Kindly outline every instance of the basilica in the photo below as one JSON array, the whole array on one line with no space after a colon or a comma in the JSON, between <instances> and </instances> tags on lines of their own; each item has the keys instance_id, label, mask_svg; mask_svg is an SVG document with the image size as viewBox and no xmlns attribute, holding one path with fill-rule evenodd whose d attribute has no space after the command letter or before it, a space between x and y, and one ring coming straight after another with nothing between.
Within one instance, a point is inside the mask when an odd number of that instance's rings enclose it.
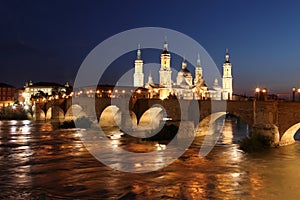
<instances>
[{"instance_id":1,"label":"basilica","mask_svg":"<svg viewBox=\"0 0 300 200\"><path fill-rule=\"evenodd\" d=\"M176 97L182 99L191 99L204 100L208 99L219 100L231 100L233 92L232 81L232 65L229 59L228 49L226 50L225 61L223 65L223 69L222 86L219 85L217 77L212 86L208 87L204 80L203 73L203 69L200 60L200 55L199 55L196 63L195 72L195 76L193 79L192 73L188 69L188 64L185 58L183 59L182 64L182 68L177 74L175 82L172 80L171 59L171 55L168 49L168 45L166 41L164 43L163 51L160 56L161 60L161 66L159 72L159 83L154 83L151 72L145 85L144 83L143 60L141 54L140 45L137 51L137 57L134 63L135 67L135 71L133 76L134 82L133 80L134 87L140 87L147 88L150 92L149 97L152 98L157 97L161 99Z\"/></svg>"}]
</instances>

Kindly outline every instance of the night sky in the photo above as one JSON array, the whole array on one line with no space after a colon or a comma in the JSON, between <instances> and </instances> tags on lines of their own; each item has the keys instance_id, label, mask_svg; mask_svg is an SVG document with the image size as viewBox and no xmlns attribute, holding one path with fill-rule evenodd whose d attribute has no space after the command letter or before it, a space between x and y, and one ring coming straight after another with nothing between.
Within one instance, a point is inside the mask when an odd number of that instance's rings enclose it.
<instances>
[{"instance_id":1,"label":"night sky","mask_svg":"<svg viewBox=\"0 0 300 200\"><path fill-rule=\"evenodd\" d=\"M48 81L62 83L68 81L72 83L83 60L92 49L110 36L129 29L149 26L169 28L183 33L191 37L201 44L211 56L220 69L224 60L225 48L229 48L229 51L233 65L234 87L234 92L251 94L256 86L267 87L272 93L288 93L293 86L300 88L300 1L250 0L219 0L187 1L91 1L12 1L0 1L0 64L1 68L0 81L20 87L27 81ZM133 67L133 60L129 60L123 66ZM159 53L156 58L159 63Z\"/></svg>"}]
</instances>

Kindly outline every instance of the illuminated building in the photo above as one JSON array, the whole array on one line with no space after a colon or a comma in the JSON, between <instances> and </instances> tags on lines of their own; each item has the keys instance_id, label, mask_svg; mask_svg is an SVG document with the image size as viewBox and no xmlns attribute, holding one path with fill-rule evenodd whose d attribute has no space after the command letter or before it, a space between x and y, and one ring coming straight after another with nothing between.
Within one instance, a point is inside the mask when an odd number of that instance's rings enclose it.
<instances>
[{"instance_id":1,"label":"illuminated building","mask_svg":"<svg viewBox=\"0 0 300 200\"><path fill-rule=\"evenodd\" d=\"M25 102L23 102L27 105L32 105L32 97L37 96L46 97L54 95L59 95L67 92L67 89L70 87L68 83L65 84L67 85L56 84L58 83L45 82L41 82L33 83L31 80L29 83L25 83L23 95Z\"/></svg>"},{"instance_id":2,"label":"illuminated building","mask_svg":"<svg viewBox=\"0 0 300 200\"><path fill-rule=\"evenodd\" d=\"M15 87L4 83L0 83L0 107L5 107L13 104L14 102L14 97Z\"/></svg>"},{"instance_id":3,"label":"illuminated building","mask_svg":"<svg viewBox=\"0 0 300 200\"><path fill-rule=\"evenodd\" d=\"M135 61L134 86L137 87L144 87L153 93L156 91L156 93L149 96L152 97L156 97L158 92L159 99L165 99L174 96L181 99L196 99L203 100L208 99L221 100L221 99L225 100L232 99L233 90L232 85L232 71L231 73L232 65L229 59L228 49L226 50L225 61L223 67L222 88L219 84L219 80L215 79L212 87L208 88L203 77L203 69L201 65L200 56L199 54L196 64L195 71L195 75L194 82L192 74L188 69L188 63L184 57L182 62L182 66L181 70L177 74L176 80L174 83L172 80L171 59L171 55L168 49L168 45L166 41L164 43L163 51L160 56L161 60L161 64L159 72L159 84L154 84L152 76L150 72L147 83L144 86L144 74L142 70L143 62L141 59L141 51L138 47L137 56L137 60Z\"/></svg>"}]
</instances>

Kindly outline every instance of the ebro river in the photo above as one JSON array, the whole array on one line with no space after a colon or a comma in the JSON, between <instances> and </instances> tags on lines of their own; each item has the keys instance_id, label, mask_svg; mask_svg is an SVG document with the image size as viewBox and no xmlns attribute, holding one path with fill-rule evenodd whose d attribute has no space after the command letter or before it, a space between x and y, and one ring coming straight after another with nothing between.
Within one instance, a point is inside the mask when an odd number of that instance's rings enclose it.
<instances>
[{"instance_id":1,"label":"ebro river","mask_svg":"<svg viewBox=\"0 0 300 200\"><path fill-rule=\"evenodd\" d=\"M205 158L199 158L199 151L203 138L198 138L183 155L170 165L157 171L146 173L126 173L111 169L98 161L85 148L79 136L80 132L75 129L58 129L49 123L40 123L29 121L0 121L0 199L144 199L265 199L299 199L300 193L300 142L289 146L271 149L266 151L248 154L238 149L238 141L247 135L247 125L234 118L227 118L220 138L217 144ZM129 143L124 137L111 137L111 144L126 148L129 144L131 150L142 151L146 149L164 148L163 146L153 142L142 142L138 144ZM118 134L118 130L113 127L107 130L114 134ZM115 155L111 153L105 152L113 159ZM154 162L153 165L159 164Z\"/></svg>"}]
</instances>

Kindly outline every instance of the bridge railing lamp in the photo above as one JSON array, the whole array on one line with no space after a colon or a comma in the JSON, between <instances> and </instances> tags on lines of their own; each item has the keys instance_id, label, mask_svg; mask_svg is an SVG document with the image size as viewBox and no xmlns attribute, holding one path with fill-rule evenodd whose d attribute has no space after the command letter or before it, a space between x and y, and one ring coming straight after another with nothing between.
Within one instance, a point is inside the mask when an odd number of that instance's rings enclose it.
<instances>
[{"instance_id":1,"label":"bridge railing lamp","mask_svg":"<svg viewBox=\"0 0 300 200\"><path fill-rule=\"evenodd\" d=\"M257 87L255 90L255 95L257 100L259 100L260 92L260 88Z\"/></svg>"},{"instance_id":2,"label":"bridge railing lamp","mask_svg":"<svg viewBox=\"0 0 300 200\"><path fill-rule=\"evenodd\" d=\"M259 100L261 100L266 101L267 99L267 88L262 88L262 89L257 87L255 90L256 99Z\"/></svg>"},{"instance_id":3,"label":"bridge railing lamp","mask_svg":"<svg viewBox=\"0 0 300 200\"><path fill-rule=\"evenodd\" d=\"M295 97L296 89L294 86L292 89L292 101L295 101Z\"/></svg>"}]
</instances>

